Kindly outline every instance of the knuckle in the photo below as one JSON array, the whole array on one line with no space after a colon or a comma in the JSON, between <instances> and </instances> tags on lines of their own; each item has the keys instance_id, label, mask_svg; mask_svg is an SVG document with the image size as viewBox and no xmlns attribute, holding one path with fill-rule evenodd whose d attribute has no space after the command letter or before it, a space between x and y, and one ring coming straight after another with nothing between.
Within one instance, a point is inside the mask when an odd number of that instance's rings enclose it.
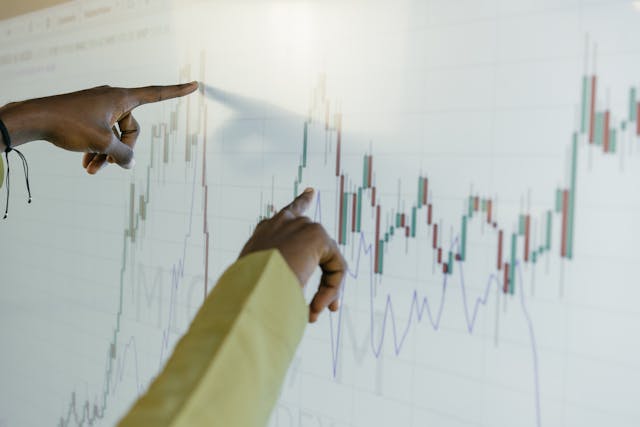
<instances>
[{"instance_id":1,"label":"knuckle","mask_svg":"<svg viewBox=\"0 0 640 427\"><path fill-rule=\"evenodd\" d=\"M310 219L305 217L298 217L294 219L291 222L293 225L298 226L310 223Z\"/></svg>"},{"instance_id":2,"label":"knuckle","mask_svg":"<svg viewBox=\"0 0 640 427\"><path fill-rule=\"evenodd\" d=\"M333 299L333 296L337 293L337 289L334 285L333 287L332 281L328 281L323 284L323 286L319 289L319 293L320 293L324 296L330 298L328 299Z\"/></svg>"},{"instance_id":3,"label":"knuckle","mask_svg":"<svg viewBox=\"0 0 640 427\"><path fill-rule=\"evenodd\" d=\"M310 224L316 224L307 216L299 216L298 219L301 223L302 222Z\"/></svg>"},{"instance_id":4,"label":"knuckle","mask_svg":"<svg viewBox=\"0 0 640 427\"><path fill-rule=\"evenodd\" d=\"M256 226L254 230L254 233L267 231L274 226L275 222L274 223L274 218L265 218L261 220L260 220Z\"/></svg>"},{"instance_id":5,"label":"knuckle","mask_svg":"<svg viewBox=\"0 0 640 427\"><path fill-rule=\"evenodd\" d=\"M286 220L290 219L295 218L295 216L291 210L287 208L282 211L280 216L281 218Z\"/></svg>"},{"instance_id":6,"label":"knuckle","mask_svg":"<svg viewBox=\"0 0 640 427\"><path fill-rule=\"evenodd\" d=\"M130 91L125 89L122 90L124 91L119 97L124 100L124 102L127 106L136 105L137 99L136 95Z\"/></svg>"},{"instance_id":7,"label":"knuckle","mask_svg":"<svg viewBox=\"0 0 640 427\"><path fill-rule=\"evenodd\" d=\"M340 257L339 258L342 270L344 271L347 270L348 266L348 264L344 256L340 253Z\"/></svg>"},{"instance_id":8,"label":"knuckle","mask_svg":"<svg viewBox=\"0 0 640 427\"><path fill-rule=\"evenodd\" d=\"M317 299L319 298L314 298L310 304L310 307L313 312L317 313L321 311L323 307L321 302Z\"/></svg>"},{"instance_id":9,"label":"knuckle","mask_svg":"<svg viewBox=\"0 0 640 427\"><path fill-rule=\"evenodd\" d=\"M98 151L103 152L107 151L112 145L112 140L114 136L112 130L106 130L99 133L95 139L93 145Z\"/></svg>"},{"instance_id":10,"label":"knuckle","mask_svg":"<svg viewBox=\"0 0 640 427\"><path fill-rule=\"evenodd\" d=\"M128 98L129 95L127 90L126 89L108 86L104 86L103 89L104 94L110 97L115 102L119 102Z\"/></svg>"},{"instance_id":11,"label":"knuckle","mask_svg":"<svg viewBox=\"0 0 640 427\"><path fill-rule=\"evenodd\" d=\"M309 222L307 227L308 227L309 232L313 234L314 237L321 237L324 233L324 228L320 223L314 222Z\"/></svg>"}]
</instances>

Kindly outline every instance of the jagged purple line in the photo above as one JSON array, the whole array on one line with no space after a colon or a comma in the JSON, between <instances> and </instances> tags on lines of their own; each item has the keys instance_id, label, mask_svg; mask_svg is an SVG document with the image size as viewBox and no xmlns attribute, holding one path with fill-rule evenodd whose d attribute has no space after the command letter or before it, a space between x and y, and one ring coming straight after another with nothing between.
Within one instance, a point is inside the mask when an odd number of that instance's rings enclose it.
<instances>
[{"instance_id":1,"label":"jagged purple line","mask_svg":"<svg viewBox=\"0 0 640 427\"><path fill-rule=\"evenodd\" d=\"M532 351L533 372L535 393L535 403L536 425L538 427L542 425L541 418L540 385L539 367L537 343L534 330L533 321L526 305L522 269L521 263L518 259L516 263L519 280L520 296L521 307L528 327L530 340Z\"/></svg>"},{"instance_id":2,"label":"jagged purple line","mask_svg":"<svg viewBox=\"0 0 640 427\"><path fill-rule=\"evenodd\" d=\"M172 266L171 277L171 295L169 301L169 314L167 326L163 331L160 350L159 364L161 368L164 360L164 353L168 347L171 326L177 302L177 289L180 282L184 277L187 243L192 233L193 216L195 199L196 177L196 167L193 166L192 194L189 215L189 224L187 233L183 239L182 257ZM131 336L125 345L124 349L113 373L113 383L105 379L104 395L113 395L118 387L118 381L122 382L129 348L133 352L136 383L136 389L138 393L143 392L139 376L139 368L136 341L134 336ZM87 422L91 425L96 419L103 418L106 410L106 406L94 404L92 413L89 398L85 401L81 408L82 417L78 412L76 403L75 392L72 392L72 399L67 417L61 420L61 425L68 426L73 416L76 425L82 426ZM197 164L198 149L194 152L194 164ZM111 357L109 352L107 358Z\"/></svg>"},{"instance_id":3,"label":"jagged purple line","mask_svg":"<svg viewBox=\"0 0 640 427\"><path fill-rule=\"evenodd\" d=\"M163 332L161 344L160 357L159 363L161 368L164 361L164 353L167 349L170 335L171 325L175 314L175 310L177 303L177 298L176 296L179 284L184 277L186 256L187 243L191 236L192 232L193 217L195 196L196 180L197 160L198 150L195 150L194 159L191 204L189 214L189 224L187 233L183 239L183 245L182 256L177 263L172 266L171 281L170 308L167 326Z\"/></svg>"},{"instance_id":4,"label":"jagged purple line","mask_svg":"<svg viewBox=\"0 0 640 427\"><path fill-rule=\"evenodd\" d=\"M118 363L115 373L115 377L121 382L124 376L129 351L131 351L134 359L135 379L138 392L140 389L140 382L138 366L139 366L138 361L137 346L136 342L135 337L131 336L125 345L122 354L121 359ZM119 383L114 381L114 385L109 392L113 395L116 391Z\"/></svg>"},{"instance_id":5,"label":"jagged purple line","mask_svg":"<svg viewBox=\"0 0 640 427\"><path fill-rule=\"evenodd\" d=\"M348 268L344 285L346 289L347 278L359 279L362 256L369 256L368 270L369 276L370 304L370 342L372 353L376 359L380 357L385 340L388 320L391 320L395 356L399 355L414 321L413 317L415 312L418 323L422 322L425 312L434 331L438 331L444 310L448 280L449 275L443 273L442 293L440 298L436 316L434 317L428 296L423 297L420 304L417 290L413 290L408 320L404 329L399 335L391 294L387 294L379 341L376 346L374 335L375 326L374 309L374 281L372 253L372 245L368 243L364 234L360 231L354 268ZM518 271L521 307L528 327L532 354L534 390L534 411L536 415L536 426L541 427L541 416L539 380L538 353L533 322L526 305L522 274L520 261L516 261L516 267ZM486 306L492 286L496 285L499 292L502 288L499 277L494 273L490 274L483 292L475 300L472 313L470 313L468 299L464 277L463 261L456 261L460 279L460 286L468 334L473 334L479 312L480 306ZM342 323L344 303L344 290L340 297L340 308L337 314L330 314L330 330L332 357L332 376L336 379L342 332ZM450 250L454 252L459 248L459 237L457 236L450 245ZM315 217L321 211L321 197L318 192ZM334 327L334 316L338 316L336 329Z\"/></svg>"}]
</instances>

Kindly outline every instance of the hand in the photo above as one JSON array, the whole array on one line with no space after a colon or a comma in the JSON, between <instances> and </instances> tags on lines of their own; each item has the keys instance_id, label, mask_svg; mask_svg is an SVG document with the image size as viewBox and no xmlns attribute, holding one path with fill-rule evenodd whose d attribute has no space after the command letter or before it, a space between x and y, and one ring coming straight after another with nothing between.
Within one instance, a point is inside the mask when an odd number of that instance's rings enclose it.
<instances>
[{"instance_id":1,"label":"hand","mask_svg":"<svg viewBox=\"0 0 640 427\"><path fill-rule=\"evenodd\" d=\"M310 304L310 311L309 322L314 323L321 311L328 306L331 311L337 311L339 307L339 296L347 266L346 262L341 254L335 241L330 238L321 224L312 222L308 217L302 216L313 200L313 189L308 189L288 206L283 209L270 219L264 220L259 223L253 235L246 244L241 252L240 258L250 253L271 249L278 249L292 270L297 276L303 287L319 265L323 273L318 289Z\"/></svg>"},{"instance_id":2,"label":"hand","mask_svg":"<svg viewBox=\"0 0 640 427\"><path fill-rule=\"evenodd\" d=\"M94 174L109 162L116 163L124 168L131 168L134 164L134 148L140 129L131 111L141 105L187 95L198 89L198 82L186 84L169 86L156 86L128 89L103 86L71 93L8 104L0 109L0 117L8 128L14 146L35 140L46 140L65 150L85 152L82 164L89 174Z\"/></svg>"}]
</instances>

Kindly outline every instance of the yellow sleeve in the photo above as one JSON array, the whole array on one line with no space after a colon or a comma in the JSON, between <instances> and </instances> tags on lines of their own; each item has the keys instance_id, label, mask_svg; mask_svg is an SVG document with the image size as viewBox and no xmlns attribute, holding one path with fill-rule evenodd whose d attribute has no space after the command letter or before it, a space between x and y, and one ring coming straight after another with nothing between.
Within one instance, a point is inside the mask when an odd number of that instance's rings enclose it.
<instances>
[{"instance_id":1,"label":"yellow sleeve","mask_svg":"<svg viewBox=\"0 0 640 427\"><path fill-rule=\"evenodd\" d=\"M308 310L297 278L276 249L255 253L241 258L225 272L195 317L188 331L180 340L161 374L155 379L146 393L134 405L130 411L119 423L119 427L187 427L242 427L265 426L278 396L281 385L297 346L301 340L308 317Z\"/></svg>"}]
</instances>

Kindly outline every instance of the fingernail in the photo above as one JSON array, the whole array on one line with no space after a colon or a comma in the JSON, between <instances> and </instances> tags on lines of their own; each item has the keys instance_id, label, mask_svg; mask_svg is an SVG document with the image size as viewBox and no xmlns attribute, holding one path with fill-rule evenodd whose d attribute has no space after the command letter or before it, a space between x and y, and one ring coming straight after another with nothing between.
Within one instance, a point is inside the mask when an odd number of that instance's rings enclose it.
<instances>
[{"instance_id":1,"label":"fingernail","mask_svg":"<svg viewBox=\"0 0 640 427\"><path fill-rule=\"evenodd\" d=\"M304 193L310 193L314 191L314 189L310 187L307 187L304 191Z\"/></svg>"}]
</instances>

